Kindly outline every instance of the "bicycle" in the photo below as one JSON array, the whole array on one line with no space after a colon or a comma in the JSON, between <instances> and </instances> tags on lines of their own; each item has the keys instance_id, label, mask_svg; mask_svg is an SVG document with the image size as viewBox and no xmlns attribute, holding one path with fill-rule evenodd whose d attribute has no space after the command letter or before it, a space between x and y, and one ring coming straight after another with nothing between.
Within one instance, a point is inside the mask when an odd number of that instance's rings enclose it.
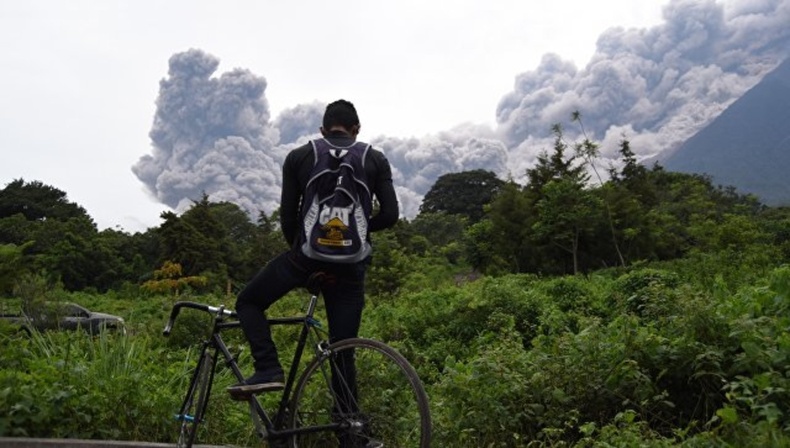
<instances>
[{"instance_id":1,"label":"bicycle","mask_svg":"<svg viewBox=\"0 0 790 448\"><path fill-rule=\"evenodd\" d=\"M431 421L427 395L415 370L401 354L381 341L354 337L329 344L320 322L314 317L322 278L320 274L311 276L307 289L310 294L305 314L299 316L268 318L271 325L301 325L293 359L275 412L270 417L255 393L247 398L255 432L259 438L273 446L294 448L343 447L430 447ZM191 447L196 439L198 427L204 421L219 356L240 382L244 379L235 357L230 353L221 336L222 331L241 328L236 313L222 306L215 306L180 300L174 304L163 334L169 335L181 308L189 308L206 312L214 316L211 334L201 345L200 355L183 402L176 418L179 422L178 447ZM297 378L300 362L309 341L315 349L314 357Z\"/></svg>"}]
</instances>

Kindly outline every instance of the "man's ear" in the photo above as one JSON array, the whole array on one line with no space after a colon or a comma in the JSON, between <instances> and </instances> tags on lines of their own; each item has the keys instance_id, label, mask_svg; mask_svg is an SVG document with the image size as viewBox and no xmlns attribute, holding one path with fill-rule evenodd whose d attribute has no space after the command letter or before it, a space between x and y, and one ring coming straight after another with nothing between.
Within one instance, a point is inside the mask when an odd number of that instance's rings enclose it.
<instances>
[{"instance_id":1,"label":"man's ear","mask_svg":"<svg viewBox=\"0 0 790 448\"><path fill-rule=\"evenodd\" d=\"M319 127L321 133L325 138L327 135L327 133L323 127L321 127L323 126Z\"/></svg>"},{"instance_id":2,"label":"man's ear","mask_svg":"<svg viewBox=\"0 0 790 448\"><path fill-rule=\"evenodd\" d=\"M350 132L351 130L351 135L355 137L359 134L361 127L360 123L356 125L352 126Z\"/></svg>"}]
</instances>

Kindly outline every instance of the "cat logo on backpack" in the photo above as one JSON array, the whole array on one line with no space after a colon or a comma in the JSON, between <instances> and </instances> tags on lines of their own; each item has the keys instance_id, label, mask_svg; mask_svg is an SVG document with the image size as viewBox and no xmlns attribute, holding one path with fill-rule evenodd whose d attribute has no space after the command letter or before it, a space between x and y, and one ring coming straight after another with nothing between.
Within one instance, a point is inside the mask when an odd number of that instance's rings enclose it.
<instances>
[{"instance_id":1,"label":"cat logo on backpack","mask_svg":"<svg viewBox=\"0 0 790 448\"><path fill-rule=\"evenodd\" d=\"M372 201L364 168L365 158L370 147L367 143L357 142L348 147L339 148L334 146L325 139L319 139L311 142L313 146L315 161L303 198L302 213L303 230L300 234L300 245L303 253L312 259L342 263L351 263L363 260L370 254L371 248L368 238L368 221L372 211Z\"/></svg>"},{"instance_id":2,"label":"cat logo on backpack","mask_svg":"<svg viewBox=\"0 0 790 448\"><path fill-rule=\"evenodd\" d=\"M319 221L326 223L321 227L325 232L325 237L317 237L317 244L325 246L346 247L351 246L354 242L350 239L346 239L344 235L349 230L349 226L345 224L349 215L350 209L342 209L343 214L338 214L336 210L325 208L321 213Z\"/></svg>"}]
</instances>

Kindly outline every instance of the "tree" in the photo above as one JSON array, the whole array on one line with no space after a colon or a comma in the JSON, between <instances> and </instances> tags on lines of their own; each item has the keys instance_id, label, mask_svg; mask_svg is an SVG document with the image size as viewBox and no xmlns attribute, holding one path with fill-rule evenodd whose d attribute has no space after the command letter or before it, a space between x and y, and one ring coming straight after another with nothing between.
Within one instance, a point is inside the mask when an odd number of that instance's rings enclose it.
<instances>
[{"instance_id":1,"label":"tree","mask_svg":"<svg viewBox=\"0 0 790 448\"><path fill-rule=\"evenodd\" d=\"M400 222L394 229L402 245L411 252L416 252L422 254L426 251L439 251L447 246L461 241L465 230L468 225L466 217L459 214L451 214L444 212L437 213L421 213L407 224ZM419 252L413 242L419 242L423 250Z\"/></svg>"},{"instance_id":2,"label":"tree","mask_svg":"<svg viewBox=\"0 0 790 448\"><path fill-rule=\"evenodd\" d=\"M44 221L31 223L33 229L30 235L34 243L30 250L33 259L32 263L37 272L47 272L59 278L65 289L73 291L80 290L90 287L106 290L117 276L115 255L98 241L98 235L92 220L88 216L71 218L61 221L49 219Z\"/></svg>"},{"instance_id":3,"label":"tree","mask_svg":"<svg viewBox=\"0 0 790 448\"><path fill-rule=\"evenodd\" d=\"M120 265L113 252L99 241L96 226L93 220L82 207L69 201L65 192L37 181L26 183L21 178L8 184L0 193L0 242L26 246L26 254L31 272L44 272L60 280L67 290L79 290L89 287L105 290L113 283Z\"/></svg>"},{"instance_id":4,"label":"tree","mask_svg":"<svg viewBox=\"0 0 790 448\"><path fill-rule=\"evenodd\" d=\"M600 200L589 191L585 190L584 186L573 179L565 178L551 181L545 185L542 191L543 195L536 205L538 218L532 227L538 237L547 239L553 244L571 255L573 274L580 273L579 257L580 245L583 238L592 236L596 225L599 221Z\"/></svg>"},{"instance_id":5,"label":"tree","mask_svg":"<svg viewBox=\"0 0 790 448\"><path fill-rule=\"evenodd\" d=\"M575 154L566 154L568 147L563 138L562 126L556 125L552 127L555 137L552 154L541 152L535 166L527 170L528 184L522 189L514 184L505 186L490 206L489 215L492 224L491 237L496 239L497 250L513 263L517 272L533 272L555 274L580 271L587 268L581 264L582 249L588 247L594 242L597 228L601 225L600 212L594 207L601 207L601 202L587 186L589 178L582 159L583 153L577 150ZM571 262L566 264L563 260L568 260L568 254Z\"/></svg>"},{"instance_id":6,"label":"tree","mask_svg":"<svg viewBox=\"0 0 790 448\"><path fill-rule=\"evenodd\" d=\"M648 175L648 169L644 166L638 163L635 155L630 147L630 141L623 139L620 143L619 153L623 164L619 171L613 167L609 172L611 180L616 183L622 183L628 185L634 193L639 193L642 189L638 187L643 187Z\"/></svg>"},{"instance_id":7,"label":"tree","mask_svg":"<svg viewBox=\"0 0 790 448\"><path fill-rule=\"evenodd\" d=\"M160 254L161 263L171 261L182 266L186 276L200 275L207 271L220 270L225 271L220 242L217 236L219 225L207 210L209 203L201 201L195 204L189 211L196 210L182 218L172 212L163 212L161 216L165 221L159 228L162 244L162 250Z\"/></svg>"},{"instance_id":8,"label":"tree","mask_svg":"<svg viewBox=\"0 0 790 448\"><path fill-rule=\"evenodd\" d=\"M13 244L0 244L0 295L4 295L10 293L16 283L24 274L29 273L26 266L24 250L33 243L28 243L21 246Z\"/></svg>"},{"instance_id":9,"label":"tree","mask_svg":"<svg viewBox=\"0 0 790 448\"><path fill-rule=\"evenodd\" d=\"M450 173L439 177L435 183L424 197L420 209L420 213L438 213L442 212L464 216L468 219L470 224L477 222L484 216L484 206L490 203L505 183L492 172L480 169L458 173Z\"/></svg>"},{"instance_id":10,"label":"tree","mask_svg":"<svg viewBox=\"0 0 790 448\"><path fill-rule=\"evenodd\" d=\"M273 213L270 218L261 212L257 226L251 222L248 215L237 205L227 202L210 202L208 196L204 195L200 201L195 201L192 207L179 216L171 212L162 213L162 217L165 221L159 228L158 233L161 239L161 250L158 265L170 261L181 265L185 276L206 276L211 286L224 289L233 284L245 282L270 259L287 249L283 236L279 231L277 213Z\"/></svg>"},{"instance_id":11,"label":"tree","mask_svg":"<svg viewBox=\"0 0 790 448\"><path fill-rule=\"evenodd\" d=\"M392 229L388 229L371 234L375 249L374 262L370 265L366 279L366 287L368 294L376 296L385 296L392 297L396 296L404 281L407 274L410 270L410 260L405 254Z\"/></svg>"},{"instance_id":12,"label":"tree","mask_svg":"<svg viewBox=\"0 0 790 448\"><path fill-rule=\"evenodd\" d=\"M34 181L27 183L22 179L17 179L6 185L4 189L0 191L0 219L9 217L20 213L29 221L37 221L47 219L64 220L76 217L88 217L84 208L67 200L66 193L54 187L46 185L39 181Z\"/></svg>"},{"instance_id":13,"label":"tree","mask_svg":"<svg viewBox=\"0 0 790 448\"><path fill-rule=\"evenodd\" d=\"M138 284L150 275L157 263L159 256L159 244L157 234L154 229L150 229L143 233L138 232L131 234L115 229L106 229L98 233L95 244L112 255L111 260L113 275L107 278L105 285L96 285L98 289L103 290L107 288L117 288L125 283L132 284Z\"/></svg>"},{"instance_id":14,"label":"tree","mask_svg":"<svg viewBox=\"0 0 790 448\"><path fill-rule=\"evenodd\" d=\"M41 239L35 235L41 231L55 234L55 241L58 229L52 232L47 232L48 227L58 227L58 223L74 219L79 220L84 232L95 234L96 228L92 219L82 207L67 200L67 196L65 192L37 181L26 183L20 178L8 184L0 193L0 243L12 243L18 245L34 240ZM33 252L41 252L45 250L39 243Z\"/></svg>"},{"instance_id":15,"label":"tree","mask_svg":"<svg viewBox=\"0 0 790 448\"><path fill-rule=\"evenodd\" d=\"M219 244L228 279L233 282L239 282L248 280L262 266L256 262L256 255L260 248L255 244L260 230L251 220L247 212L237 205L229 202L208 203L207 209L218 225L214 235L208 237L217 239ZM183 216L188 219L187 215L191 210Z\"/></svg>"},{"instance_id":16,"label":"tree","mask_svg":"<svg viewBox=\"0 0 790 448\"><path fill-rule=\"evenodd\" d=\"M507 273L511 266L503 256L503 253L497 245L497 239L495 233L493 222L489 219L484 219L468 227L464 234L463 247L466 259L474 270L489 275L495 275ZM510 258L516 258L515 254L510 254Z\"/></svg>"},{"instance_id":17,"label":"tree","mask_svg":"<svg viewBox=\"0 0 790 448\"><path fill-rule=\"evenodd\" d=\"M18 213L4 218L0 218L0 243L3 243L19 245L31 240L32 229L36 228L36 223L30 223L22 213Z\"/></svg>"},{"instance_id":18,"label":"tree","mask_svg":"<svg viewBox=\"0 0 790 448\"><path fill-rule=\"evenodd\" d=\"M595 159L599 156L599 145L588 138L584 129L580 113L576 110L572 115L572 120L579 123L583 137L582 141L574 145L576 155L582 158L595 174L600 186L599 192L597 196L601 199L600 203L605 209L606 215L606 221L608 225L609 235L620 265L625 267L626 265L620 246L617 229L616 229L612 210L610 204L611 200L609 196L610 190L604 187L604 182L599 172L595 163Z\"/></svg>"},{"instance_id":19,"label":"tree","mask_svg":"<svg viewBox=\"0 0 790 448\"><path fill-rule=\"evenodd\" d=\"M761 228L768 234L772 236L771 244L779 248L783 256L782 261L785 263L790 263L790 207L777 207L763 210L757 215L758 222Z\"/></svg>"},{"instance_id":20,"label":"tree","mask_svg":"<svg viewBox=\"0 0 790 448\"><path fill-rule=\"evenodd\" d=\"M257 223L257 227L254 239L250 247L251 251L250 258L251 265L255 270L259 269L269 261L288 249L288 246L282 233L279 225L280 219L279 209L274 211L271 215L267 215L263 212L260 212ZM246 277L250 278L252 273Z\"/></svg>"},{"instance_id":21,"label":"tree","mask_svg":"<svg viewBox=\"0 0 790 448\"><path fill-rule=\"evenodd\" d=\"M571 155L565 155L568 147L564 140L562 127L558 123L552 127L555 137L553 151L550 155L545 153L540 154L537 165L527 171L529 182L526 189L533 212L530 224L532 251L537 264L534 268L537 272L564 273L568 270L563 263L558 263L562 258L557 254L557 250L571 255L573 273L579 272L579 252L583 238L589 238L590 230L597 224L591 221L597 214L590 208L598 204L586 189L589 177L583 163L579 161L581 155L579 151Z\"/></svg>"},{"instance_id":22,"label":"tree","mask_svg":"<svg viewBox=\"0 0 790 448\"><path fill-rule=\"evenodd\" d=\"M532 271L538 263L534 256L531 233L530 229L535 215L534 206L534 201L528 191L524 189L514 182L509 181L502 189L498 195L490 205L488 215L491 222L491 228L487 229L484 227L476 230L485 232L477 233L478 236L485 236L492 239L491 243L485 243L485 245L492 244L496 253L509 264L512 270L516 272L525 272ZM477 261L495 261L497 257L487 256L479 256ZM467 244L477 244L475 235L470 233L469 238ZM479 265L475 267L486 273L487 266ZM483 255L489 250L477 250L470 248L469 251L476 251Z\"/></svg>"},{"instance_id":23,"label":"tree","mask_svg":"<svg viewBox=\"0 0 790 448\"><path fill-rule=\"evenodd\" d=\"M553 151L550 155L544 151L539 154L536 165L532 168L527 170L528 183L527 184L527 190L533 193L539 198L542 193L543 187L551 181L561 179L573 179L585 184L589 177L586 173L584 166L577 161L579 155L566 155L565 153L568 147L563 138L563 131L561 125L556 124L551 128L555 136Z\"/></svg>"},{"instance_id":24,"label":"tree","mask_svg":"<svg viewBox=\"0 0 790 448\"><path fill-rule=\"evenodd\" d=\"M627 138L620 141L619 152L622 164L619 170L613 166L609 171L610 179L599 189L602 199L606 201L610 215L610 224L615 234L614 238L618 245L618 252L622 265L639 260L648 260L654 258L653 246L648 231L652 224L648 221L650 216L650 209L657 204L657 194L655 190L655 185L651 182L649 169L638 163Z\"/></svg>"},{"instance_id":25,"label":"tree","mask_svg":"<svg viewBox=\"0 0 790 448\"><path fill-rule=\"evenodd\" d=\"M184 276L181 265L166 260L161 267L154 271L153 279L145 282L141 285L143 289L151 293L165 293L177 296L188 287L203 287L209 282L204 276Z\"/></svg>"}]
</instances>

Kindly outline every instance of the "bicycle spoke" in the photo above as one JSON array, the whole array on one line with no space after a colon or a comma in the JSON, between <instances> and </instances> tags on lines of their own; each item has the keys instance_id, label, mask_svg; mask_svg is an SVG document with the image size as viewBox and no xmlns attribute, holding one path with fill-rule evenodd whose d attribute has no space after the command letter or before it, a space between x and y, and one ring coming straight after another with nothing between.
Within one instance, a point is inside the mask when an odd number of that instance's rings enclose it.
<instances>
[{"instance_id":1,"label":"bicycle spoke","mask_svg":"<svg viewBox=\"0 0 790 448\"><path fill-rule=\"evenodd\" d=\"M430 420L425 393L411 366L395 351L378 342L353 338L334 345L331 349L333 354L321 362L310 365L299 385L295 395L293 407L296 412L292 417L292 427L301 428L312 426L338 424L338 431L297 435L292 438L292 447L299 448L333 447L340 446L354 447L375 446L374 441L382 443L386 447L427 447L430 436ZM353 366L348 362L353 359Z\"/></svg>"}]
</instances>

